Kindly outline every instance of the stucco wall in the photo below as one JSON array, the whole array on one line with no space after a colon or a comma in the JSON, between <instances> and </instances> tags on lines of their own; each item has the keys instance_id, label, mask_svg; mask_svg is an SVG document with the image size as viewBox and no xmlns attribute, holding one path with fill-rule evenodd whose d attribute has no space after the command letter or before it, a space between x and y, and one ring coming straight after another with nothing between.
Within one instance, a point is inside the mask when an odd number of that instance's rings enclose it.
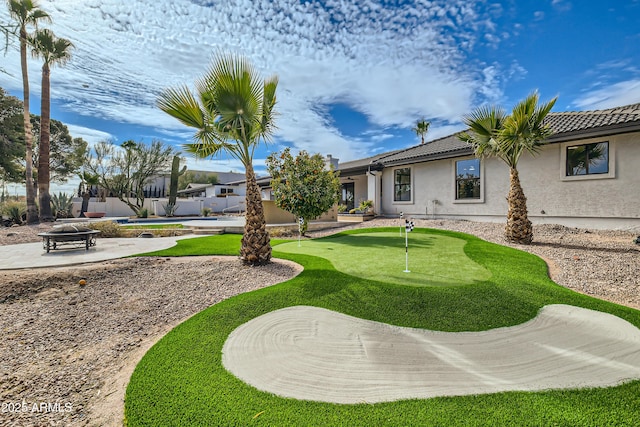
<instances>
[{"instance_id":1,"label":"stucco wall","mask_svg":"<svg viewBox=\"0 0 640 427\"><path fill-rule=\"evenodd\" d=\"M275 204L275 202L268 200L263 200L263 205L266 223L271 225L276 224L286 224L297 223L298 219L294 215L279 208ZM316 221L335 221L337 218L337 213L335 205L327 212L319 217Z\"/></svg>"},{"instance_id":2,"label":"stucco wall","mask_svg":"<svg viewBox=\"0 0 640 427\"><path fill-rule=\"evenodd\" d=\"M530 218L535 223L556 223L578 227L640 229L640 169L637 165L640 161L640 132L603 138L574 141L569 144L549 144L535 158L527 153L522 155L518 168L522 185L526 195ZM393 215L402 212L419 217L473 219L485 221L505 221L507 209L506 197L509 187L509 169L500 159L486 159L481 162L483 192L481 201L455 201L455 161L463 158L441 160L410 165L412 172L412 202L393 202L393 168L384 168L382 180L382 214ZM566 145L609 141L611 178L604 178L596 175L586 178L572 179L564 176L565 170L562 153L566 150Z\"/></svg>"}]
</instances>

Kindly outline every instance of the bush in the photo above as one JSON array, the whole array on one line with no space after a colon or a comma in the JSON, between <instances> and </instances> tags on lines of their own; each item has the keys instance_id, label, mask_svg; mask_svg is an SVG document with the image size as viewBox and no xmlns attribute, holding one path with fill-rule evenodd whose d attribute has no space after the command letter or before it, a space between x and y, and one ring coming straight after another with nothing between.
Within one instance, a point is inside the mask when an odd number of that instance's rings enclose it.
<instances>
[{"instance_id":1,"label":"bush","mask_svg":"<svg viewBox=\"0 0 640 427\"><path fill-rule=\"evenodd\" d=\"M358 209L364 213L368 212L369 209L373 207L373 201L371 200L361 200Z\"/></svg>"},{"instance_id":2,"label":"bush","mask_svg":"<svg viewBox=\"0 0 640 427\"><path fill-rule=\"evenodd\" d=\"M148 218L148 209L146 208L141 208L138 213L137 216L139 218Z\"/></svg>"},{"instance_id":3,"label":"bush","mask_svg":"<svg viewBox=\"0 0 640 427\"><path fill-rule=\"evenodd\" d=\"M176 204L168 203L165 205L163 205L163 208L167 217L173 217L175 214L179 206Z\"/></svg>"},{"instance_id":4,"label":"bush","mask_svg":"<svg viewBox=\"0 0 640 427\"><path fill-rule=\"evenodd\" d=\"M337 206L337 212L339 213L343 213L347 210L347 206L343 204L341 204Z\"/></svg>"},{"instance_id":5,"label":"bush","mask_svg":"<svg viewBox=\"0 0 640 427\"><path fill-rule=\"evenodd\" d=\"M202 209L202 216L204 217L208 217L211 213L212 212L211 208L206 207Z\"/></svg>"},{"instance_id":6,"label":"bush","mask_svg":"<svg viewBox=\"0 0 640 427\"><path fill-rule=\"evenodd\" d=\"M350 211L349 209L349 214L354 214L358 211L355 209L351 209Z\"/></svg>"},{"instance_id":7,"label":"bush","mask_svg":"<svg viewBox=\"0 0 640 427\"><path fill-rule=\"evenodd\" d=\"M60 192L57 194L53 194L51 201L52 211L53 215L57 218L72 218L73 195L68 195L65 193Z\"/></svg>"},{"instance_id":8,"label":"bush","mask_svg":"<svg viewBox=\"0 0 640 427\"><path fill-rule=\"evenodd\" d=\"M21 225L26 218L26 213L27 209L26 202L10 201L2 204L2 215L8 217L11 223Z\"/></svg>"},{"instance_id":9,"label":"bush","mask_svg":"<svg viewBox=\"0 0 640 427\"><path fill-rule=\"evenodd\" d=\"M89 222L88 227L94 230L98 230L102 233L98 236L107 238L122 237L122 230L120 226L116 222L110 221L101 221L99 222Z\"/></svg>"}]
</instances>

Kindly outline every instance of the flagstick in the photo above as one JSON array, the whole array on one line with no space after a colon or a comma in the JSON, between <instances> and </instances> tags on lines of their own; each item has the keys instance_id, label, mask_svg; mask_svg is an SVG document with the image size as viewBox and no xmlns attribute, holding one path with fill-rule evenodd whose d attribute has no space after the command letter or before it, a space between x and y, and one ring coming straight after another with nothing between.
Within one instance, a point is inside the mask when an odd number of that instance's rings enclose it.
<instances>
[{"instance_id":1,"label":"flagstick","mask_svg":"<svg viewBox=\"0 0 640 427\"><path fill-rule=\"evenodd\" d=\"M404 271L405 273L409 273L410 272L408 268L408 232L405 226L405 264L406 266Z\"/></svg>"}]
</instances>

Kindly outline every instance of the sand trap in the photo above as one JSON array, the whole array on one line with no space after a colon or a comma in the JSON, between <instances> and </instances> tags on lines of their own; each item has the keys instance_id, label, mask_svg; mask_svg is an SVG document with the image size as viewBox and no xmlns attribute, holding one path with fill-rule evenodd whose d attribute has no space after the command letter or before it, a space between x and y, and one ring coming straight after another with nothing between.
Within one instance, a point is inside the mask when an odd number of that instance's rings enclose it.
<instances>
[{"instance_id":1,"label":"sand trap","mask_svg":"<svg viewBox=\"0 0 640 427\"><path fill-rule=\"evenodd\" d=\"M519 390L524 391L567 388L612 386L628 380L640 379L640 329L613 315L566 305L550 305L541 309L537 317L521 325L482 332L449 333L401 327L360 319L317 307L297 306L271 312L245 323L231 333L223 347L223 365L237 377L261 390L292 398L337 403L372 403L405 399L474 394Z\"/></svg>"}]
</instances>

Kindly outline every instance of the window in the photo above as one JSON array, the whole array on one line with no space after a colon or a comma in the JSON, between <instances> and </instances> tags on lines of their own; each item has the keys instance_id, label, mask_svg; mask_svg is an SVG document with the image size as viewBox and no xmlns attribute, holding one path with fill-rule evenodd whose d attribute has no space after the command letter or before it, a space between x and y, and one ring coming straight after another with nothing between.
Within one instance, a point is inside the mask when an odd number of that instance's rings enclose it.
<instances>
[{"instance_id":1,"label":"window","mask_svg":"<svg viewBox=\"0 0 640 427\"><path fill-rule=\"evenodd\" d=\"M456 200L473 199L481 199L480 163L480 159L470 159L466 160L456 161Z\"/></svg>"},{"instance_id":2,"label":"window","mask_svg":"<svg viewBox=\"0 0 640 427\"><path fill-rule=\"evenodd\" d=\"M572 146L566 146L566 176L575 176L588 175L605 174L609 173L609 142L602 142Z\"/></svg>"},{"instance_id":3,"label":"window","mask_svg":"<svg viewBox=\"0 0 640 427\"><path fill-rule=\"evenodd\" d=\"M411 168L403 168L394 170L394 201L411 201Z\"/></svg>"},{"instance_id":4,"label":"window","mask_svg":"<svg viewBox=\"0 0 640 427\"><path fill-rule=\"evenodd\" d=\"M342 184L341 189L342 194L340 204L346 205L347 211L355 208L354 201L354 187L355 187L353 182L352 182Z\"/></svg>"}]
</instances>

